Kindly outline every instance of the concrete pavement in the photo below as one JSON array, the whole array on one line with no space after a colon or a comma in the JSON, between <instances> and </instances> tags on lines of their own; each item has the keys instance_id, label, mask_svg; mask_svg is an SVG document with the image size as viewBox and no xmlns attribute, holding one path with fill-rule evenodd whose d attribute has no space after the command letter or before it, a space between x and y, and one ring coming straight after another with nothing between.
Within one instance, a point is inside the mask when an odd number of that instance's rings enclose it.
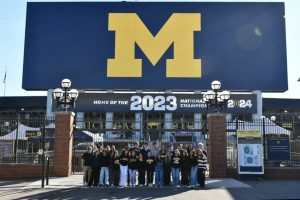
<instances>
[{"instance_id":1,"label":"concrete pavement","mask_svg":"<svg viewBox=\"0 0 300 200\"><path fill-rule=\"evenodd\" d=\"M206 185L206 189L192 189L183 187L177 188L170 187L158 188L139 187L133 188L98 188L100 187L90 188L82 187L82 175L73 175L69 177L50 178L49 185L42 189L40 180L17 180L13 181L7 180L0 180L0 199L68 199L143 199L173 199L187 200L202 199L222 199L226 200L239 199L251 200L256 199L300 199L300 180L250 181L240 181L233 179L207 179Z\"/></svg>"}]
</instances>

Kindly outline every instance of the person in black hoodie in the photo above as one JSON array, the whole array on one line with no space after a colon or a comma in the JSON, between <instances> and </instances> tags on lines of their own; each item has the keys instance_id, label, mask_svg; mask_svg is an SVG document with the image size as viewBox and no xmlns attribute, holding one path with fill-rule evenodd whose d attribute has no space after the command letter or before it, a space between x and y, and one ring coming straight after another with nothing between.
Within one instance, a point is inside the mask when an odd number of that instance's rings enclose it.
<instances>
[{"instance_id":1,"label":"person in black hoodie","mask_svg":"<svg viewBox=\"0 0 300 200\"><path fill-rule=\"evenodd\" d=\"M109 155L110 155L109 170L109 183L112 187L114 185L113 178L113 168L112 170L113 166L113 162L115 155L114 155L116 150L114 145L112 145L110 151Z\"/></svg>"},{"instance_id":2,"label":"person in black hoodie","mask_svg":"<svg viewBox=\"0 0 300 200\"><path fill-rule=\"evenodd\" d=\"M129 150L134 150L135 151L135 155L138 156L139 156L139 154L141 150L139 147L139 142L137 141L133 143L133 147Z\"/></svg>"},{"instance_id":3,"label":"person in black hoodie","mask_svg":"<svg viewBox=\"0 0 300 200\"><path fill-rule=\"evenodd\" d=\"M146 162L147 178L147 185L150 187L154 186L153 185L153 179L155 167L155 157L153 156L152 155L151 151L148 151L147 158L146 157Z\"/></svg>"},{"instance_id":4,"label":"person in black hoodie","mask_svg":"<svg viewBox=\"0 0 300 200\"><path fill-rule=\"evenodd\" d=\"M92 169L90 183L89 181L89 186L98 186L99 182L100 168L100 161L99 152L97 149L93 154L93 155L91 159L91 165Z\"/></svg>"},{"instance_id":5,"label":"person in black hoodie","mask_svg":"<svg viewBox=\"0 0 300 200\"><path fill-rule=\"evenodd\" d=\"M181 159L180 152L177 148L174 152L174 156L172 156L171 161L171 168L172 172L173 186L176 187L177 187L179 183L179 172L180 174Z\"/></svg>"},{"instance_id":6,"label":"person in black hoodie","mask_svg":"<svg viewBox=\"0 0 300 200\"><path fill-rule=\"evenodd\" d=\"M136 154L135 150L131 150L129 153L129 158L128 169L129 173L130 185L131 187L135 187L136 185L136 173L138 166L138 156Z\"/></svg>"},{"instance_id":7,"label":"person in black hoodie","mask_svg":"<svg viewBox=\"0 0 300 200\"><path fill-rule=\"evenodd\" d=\"M181 151L183 152L182 156L181 157L181 185L186 186L190 185L189 184L189 176L191 164L190 161L188 154L186 150Z\"/></svg>"},{"instance_id":8,"label":"person in black hoodie","mask_svg":"<svg viewBox=\"0 0 300 200\"><path fill-rule=\"evenodd\" d=\"M171 165L172 153L170 149L169 148L166 152L166 155L164 157L163 169L164 179L164 186L170 186L171 184Z\"/></svg>"},{"instance_id":9,"label":"person in black hoodie","mask_svg":"<svg viewBox=\"0 0 300 200\"><path fill-rule=\"evenodd\" d=\"M113 176L112 180L113 178L112 182L115 187L119 186L120 170L119 156L118 151L115 150L113 153L114 156L112 160L112 171L113 171L112 175L113 173L112 178Z\"/></svg>"},{"instance_id":10,"label":"person in black hoodie","mask_svg":"<svg viewBox=\"0 0 300 200\"><path fill-rule=\"evenodd\" d=\"M82 155L83 163L84 166L83 167L84 170L83 183L84 186L88 186L91 181L90 182L91 176L91 172L92 170L91 165L92 155L93 157L92 151L92 147L88 147L86 152Z\"/></svg>"},{"instance_id":11,"label":"person in black hoodie","mask_svg":"<svg viewBox=\"0 0 300 200\"><path fill-rule=\"evenodd\" d=\"M145 174L146 170L144 166L145 166L145 163L144 163L147 157L147 153L149 149L148 150L148 145L149 144L145 143L144 142L143 147L140 151L140 155L142 155L142 158L140 157L139 162L138 175L139 173L138 177L138 181L140 186L144 186L145 184ZM144 161L140 161L141 159Z\"/></svg>"}]
</instances>

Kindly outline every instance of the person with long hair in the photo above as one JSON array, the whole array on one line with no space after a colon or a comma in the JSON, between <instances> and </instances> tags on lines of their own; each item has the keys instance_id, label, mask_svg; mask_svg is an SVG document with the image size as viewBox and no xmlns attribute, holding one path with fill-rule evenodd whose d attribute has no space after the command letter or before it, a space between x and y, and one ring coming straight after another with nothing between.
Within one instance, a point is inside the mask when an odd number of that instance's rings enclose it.
<instances>
[{"instance_id":1,"label":"person with long hair","mask_svg":"<svg viewBox=\"0 0 300 200\"><path fill-rule=\"evenodd\" d=\"M195 149L193 149L192 151L191 149L190 156L191 169L190 172L190 184L192 188L196 187L197 185L198 169L198 159L197 154Z\"/></svg>"},{"instance_id":2,"label":"person with long hair","mask_svg":"<svg viewBox=\"0 0 300 200\"><path fill-rule=\"evenodd\" d=\"M181 151L183 152L181 156L181 185L184 186L188 186L189 184L189 174L191 166L190 160L188 154L186 150Z\"/></svg>"}]
</instances>

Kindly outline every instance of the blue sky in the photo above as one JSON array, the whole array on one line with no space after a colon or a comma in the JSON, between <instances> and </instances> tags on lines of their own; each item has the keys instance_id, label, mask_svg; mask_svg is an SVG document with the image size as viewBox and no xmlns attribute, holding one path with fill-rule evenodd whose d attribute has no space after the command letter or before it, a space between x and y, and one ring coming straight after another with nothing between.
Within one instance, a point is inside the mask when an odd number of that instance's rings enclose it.
<instances>
[{"instance_id":1,"label":"blue sky","mask_svg":"<svg viewBox=\"0 0 300 200\"><path fill-rule=\"evenodd\" d=\"M46 95L46 92L38 92L26 91L22 89L22 78L23 56L24 47L26 6L27 0L0 0L0 79L1 83L0 92L0 96L4 96L4 86L3 82L5 71L7 69L6 86L5 96L19 96L42 95ZM263 97L290 98L300 98L300 83L296 81L300 76L300 11L299 13L300 5L300 0L286 0L281 2L285 2L286 22L287 51L288 65L288 70L289 90L284 93L278 93L274 94L270 93L263 94ZM39 2L43 2L43 0L39 0ZM246 2L254 2L249 0ZM271 1L275 3L279 1ZM205 1L209 3L209 0ZM268 0L263 2L269 2Z\"/></svg>"}]
</instances>

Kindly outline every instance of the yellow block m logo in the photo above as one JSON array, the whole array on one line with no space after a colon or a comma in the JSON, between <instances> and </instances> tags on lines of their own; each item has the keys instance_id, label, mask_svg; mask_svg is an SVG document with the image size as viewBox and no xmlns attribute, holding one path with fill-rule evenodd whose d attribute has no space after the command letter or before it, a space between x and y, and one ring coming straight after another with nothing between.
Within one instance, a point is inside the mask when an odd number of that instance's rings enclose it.
<instances>
[{"instance_id":1,"label":"yellow block m logo","mask_svg":"<svg viewBox=\"0 0 300 200\"><path fill-rule=\"evenodd\" d=\"M200 31L200 13L173 13L157 34L154 37L138 16L136 13L110 13L109 16L108 26L109 31L115 31L115 58L107 60L107 77L142 77L142 59L135 59L135 43L137 44L151 62L154 67L168 48L174 43L174 59L167 59L166 64L166 77L173 77L196 78L201 77L201 59L194 59L194 31Z\"/></svg>"}]
</instances>

